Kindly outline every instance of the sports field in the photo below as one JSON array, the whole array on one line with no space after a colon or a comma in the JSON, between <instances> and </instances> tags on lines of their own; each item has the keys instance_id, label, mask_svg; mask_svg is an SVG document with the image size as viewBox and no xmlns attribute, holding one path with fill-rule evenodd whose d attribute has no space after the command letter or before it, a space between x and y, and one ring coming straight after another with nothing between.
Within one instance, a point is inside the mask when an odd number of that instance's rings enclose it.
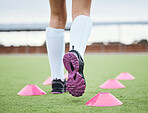
<instances>
[{"instance_id":1,"label":"sports field","mask_svg":"<svg viewBox=\"0 0 148 113\"><path fill-rule=\"evenodd\" d=\"M48 58L46 55L8 55L10 56L2 55L0 57L0 113L148 113L148 54L138 55L131 54L119 55L111 54L113 55L106 54L102 55L98 54L93 55L89 54L85 56L85 73L87 84L87 88L85 94L81 97L72 97L68 92L63 94L51 94L51 85L45 86L41 84L50 76L50 71L49 67ZM120 106L108 107L94 107L86 106L85 103L99 92L109 92L119 99L124 104ZM114 79L120 72L128 72L137 78L135 80L123 81L119 81L127 87L123 89L100 89L99 86L104 83L108 79ZM47 93L47 95L37 96L18 96L17 94L23 87L28 84L36 84Z\"/></svg>"}]
</instances>

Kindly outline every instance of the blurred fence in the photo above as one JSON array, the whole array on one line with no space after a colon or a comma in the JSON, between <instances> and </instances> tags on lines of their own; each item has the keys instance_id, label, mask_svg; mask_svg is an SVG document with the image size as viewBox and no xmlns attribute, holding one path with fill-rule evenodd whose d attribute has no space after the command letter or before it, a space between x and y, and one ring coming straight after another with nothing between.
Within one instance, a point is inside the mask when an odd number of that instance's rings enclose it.
<instances>
[{"instance_id":1,"label":"blurred fence","mask_svg":"<svg viewBox=\"0 0 148 113\"><path fill-rule=\"evenodd\" d=\"M144 44L136 44L126 45L119 43L112 43L105 45L102 43L98 43L96 44L88 45L86 49L86 52L90 52L89 53L93 52L97 53L95 52L148 52L148 43ZM46 46L44 45L42 46L28 46L12 47L14 46L8 47L0 46L0 54L15 53L24 53L22 54L27 53L25 54L30 53L47 53ZM69 44L66 44L65 47L65 51L66 53L69 49Z\"/></svg>"},{"instance_id":2,"label":"blurred fence","mask_svg":"<svg viewBox=\"0 0 148 113\"><path fill-rule=\"evenodd\" d=\"M147 21L143 22L109 22L93 23L93 27L91 35L89 40L88 43L89 44L86 49L86 52L148 52L148 23ZM13 25L0 25L0 54L13 53L46 53L45 37L45 28L48 24L29 24L15 25L11 24ZM66 27L65 38L65 42L68 43L70 40L70 32L69 32L71 23L70 25L70 22ZM70 50L69 49L69 44L65 44L67 45L65 47L66 51Z\"/></svg>"}]
</instances>

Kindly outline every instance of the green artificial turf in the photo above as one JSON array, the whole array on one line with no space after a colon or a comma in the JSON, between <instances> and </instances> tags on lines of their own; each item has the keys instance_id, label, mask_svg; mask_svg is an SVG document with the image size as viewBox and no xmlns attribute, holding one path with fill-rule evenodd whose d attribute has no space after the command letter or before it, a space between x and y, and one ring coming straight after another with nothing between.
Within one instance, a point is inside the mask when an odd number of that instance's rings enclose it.
<instances>
[{"instance_id":1,"label":"green artificial turf","mask_svg":"<svg viewBox=\"0 0 148 113\"><path fill-rule=\"evenodd\" d=\"M50 71L49 67L48 58L46 55L21 55L23 56L18 55L0 56L0 113L121 113L144 113L148 112L148 54L142 55L108 55L110 54L102 55L92 55L90 54L85 56L85 73L87 84L87 88L85 94L81 97L72 97L68 92L63 94L51 94L51 85L45 86L41 84L50 76ZM99 92L109 92L123 102L123 105L119 106L109 107L95 107L87 106L84 104ZM120 72L129 72L137 78L135 80L119 81L127 87L123 89L100 89L99 86L104 83L108 79L114 79ZM18 96L17 94L23 87L28 84L36 84L47 93L47 95L37 96Z\"/></svg>"}]
</instances>

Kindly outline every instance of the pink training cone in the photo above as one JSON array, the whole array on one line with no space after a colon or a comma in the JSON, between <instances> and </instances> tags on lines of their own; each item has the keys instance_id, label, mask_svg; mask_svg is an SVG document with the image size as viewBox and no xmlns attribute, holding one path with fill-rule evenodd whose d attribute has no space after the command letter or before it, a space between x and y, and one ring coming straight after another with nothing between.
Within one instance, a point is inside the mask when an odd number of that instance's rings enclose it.
<instances>
[{"instance_id":1,"label":"pink training cone","mask_svg":"<svg viewBox=\"0 0 148 113\"><path fill-rule=\"evenodd\" d=\"M50 77L46 79L43 83L43 85L51 85L52 84L51 75ZM68 73L66 73L65 76L66 79L68 79Z\"/></svg>"},{"instance_id":2,"label":"pink training cone","mask_svg":"<svg viewBox=\"0 0 148 113\"><path fill-rule=\"evenodd\" d=\"M50 75L50 77L46 79L43 83L43 85L51 85L52 84L51 77Z\"/></svg>"},{"instance_id":3,"label":"pink training cone","mask_svg":"<svg viewBox=\"0 0 148 113\"><path fill-rule=\"evenodd\" d=\"M68 73L66 73L65 76L66 79L68 79Z\"/></svg>"},{"instance_id":4,"label":"pink training cone","mask_svg":"<svg viewBox=\"0 0 148 113\"><path fill-rule=\"evenodd\" d=\"M16 94L18 95L28 96L39 95L45 95L46 93L36 85L28 85L24 87L21 91Z\"/></svg>"},{"instance_id":5,"label":"pink training cone","mask_svg":"<svg viewBox=\"0 0 148 113\"><path fill-rule=\"evenodd\" d=\"M103 93L99 93L87 102L85 105L92 106L106 107L111 106L116 106L124 104L110 93L109 92L105 92Z\"/></svg>"},{"instance_id":6,"label":"pink training cone","mask_svg":"<svg viewBox=\"0 0 148 113\"><path fill-rule=\"evenodd\" d=\"M126 87L117 80L115 79L110 79L108 80L100 86L100 88L107 89L115 89L124 88Z\"/></svg>"},{"instance_id":7,"label":"pink training cone","mask_svg":"<svg viewBox=\"0 0 148 113\"><path fill-rule=\"evenodd\" d=\"M118 80L132 80L136 78L129 73L125 72L121 73L115 78Z\"/></svg>"}]
</instances>

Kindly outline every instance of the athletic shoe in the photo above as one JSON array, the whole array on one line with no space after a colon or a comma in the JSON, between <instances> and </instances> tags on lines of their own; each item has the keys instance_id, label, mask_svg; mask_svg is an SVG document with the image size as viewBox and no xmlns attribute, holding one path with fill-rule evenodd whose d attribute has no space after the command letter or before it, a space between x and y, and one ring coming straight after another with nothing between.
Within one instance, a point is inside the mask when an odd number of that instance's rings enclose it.
<instances>
[{"instance_id":1,"label":"athletic shoe","mask_svg":"<svg viewBox=\"0 0 148 113\"><path fill-rule=\"evenodd\" d=\"M65 68L68 72L68 79L66 84L67 88L67 89L71 95L77 97L82 96L85 90L86 85L84 76L83 71L84 66L84 62L81 56L78 51L74 50L72 50L70 51L64 55L63 60L63 61Z\"/></svg>"},{"instance_id":2,"label":"athletic shoe","mask_svg":"<svg viewBox=\"0 0 148 113\"><path fill-rule=\"evenodd\" d=\"M51 93L54 94L60 94L66 92L66 78L63 83L63 81L60 80L62 79L57 79L57 78L53 80L52 83L52 89Z\"/></svg>"}]
</instances>

